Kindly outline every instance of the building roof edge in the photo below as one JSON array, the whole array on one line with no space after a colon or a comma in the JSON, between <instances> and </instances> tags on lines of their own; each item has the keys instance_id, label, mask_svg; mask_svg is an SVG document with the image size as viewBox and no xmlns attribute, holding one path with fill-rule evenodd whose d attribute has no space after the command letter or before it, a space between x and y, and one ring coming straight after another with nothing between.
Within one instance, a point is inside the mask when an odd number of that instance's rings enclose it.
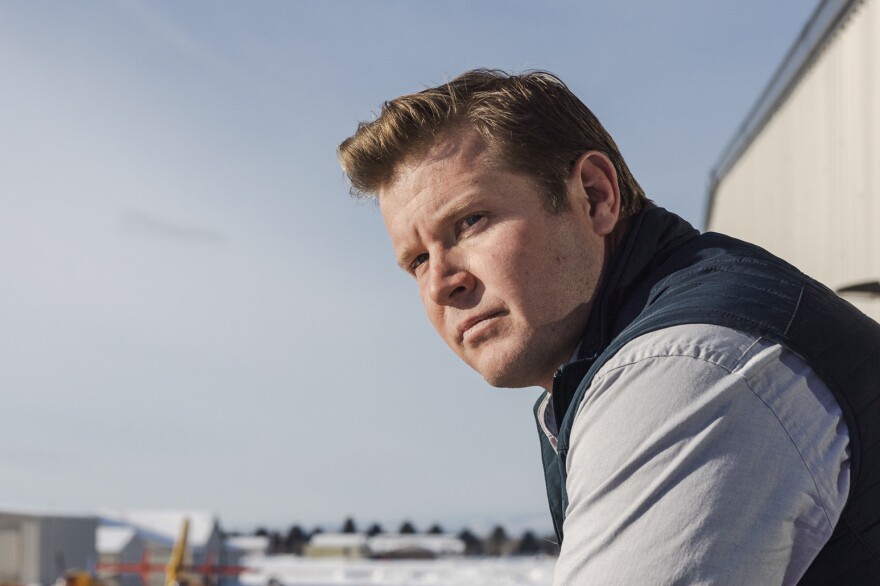
<instances>
[{"instance_id":1,"label":"building roof edge","mask_svg":"<svg viewBox=\"0 0 880 586\"><path fill-rule=\"evenodd\" d=\"M704 223L704 229L709 227L718 185L740 158L770 119L779 109L830 39L846 20L850 13L866 0L822 0L815 10L745 118L723 150L717 162L710 172Z\"/></svg>"}]
</instances>

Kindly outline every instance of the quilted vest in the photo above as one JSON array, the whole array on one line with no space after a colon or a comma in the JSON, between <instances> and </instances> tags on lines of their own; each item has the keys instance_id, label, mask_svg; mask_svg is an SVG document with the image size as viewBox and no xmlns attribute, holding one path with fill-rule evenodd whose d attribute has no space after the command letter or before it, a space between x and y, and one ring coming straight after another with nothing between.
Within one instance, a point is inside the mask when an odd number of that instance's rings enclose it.
<instances>
[{"instance_id":1,"label":"quilted vest","mask_svg":"<svg viewBox=\"0 0 880 586\"><path fill-rule=\"evenodd\" d=\"M700 234L682 219L661 208L651 207L634 217L627 233L610 262L593 307L576 360L562 367L554 376L552 399L558 432L557 450L553 448L538 424L549 504L556 532L561 544L564 514L568 506L566 487L566 458L574 416L587 388L602 365L627 343L641 335L671 326L696 323L724 326L777 342L802 358L828 386L840 405L850 435L851 479L847 502L832 535L799 584L880 584L880 325L819 283L759 247L717 233Z\"/></svg>"}]
</instances>

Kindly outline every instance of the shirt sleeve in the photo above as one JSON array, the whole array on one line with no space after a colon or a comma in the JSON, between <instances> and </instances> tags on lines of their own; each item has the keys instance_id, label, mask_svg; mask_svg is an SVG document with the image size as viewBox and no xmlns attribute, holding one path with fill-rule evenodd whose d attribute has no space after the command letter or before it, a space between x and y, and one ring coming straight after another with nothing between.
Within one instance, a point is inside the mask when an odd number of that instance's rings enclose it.
<instances>
[{"instance_id":1,"label":"shirt sleeve","mask_svg":"<svg viewBox=\"0 0 880 586\"><path fill-rule=\"evenodd\" d=\"M704 327L700 334L683 336L674 331L635 340L604 366L592 383L577 412L569 442L566 489L570 500L564 523L564 539L554 578L554 586L606 584L795 584L832 533L848 492L848 438L840 411L829 390L804 362L779 346L728 330Z\"/></svg>"}]
</instances>

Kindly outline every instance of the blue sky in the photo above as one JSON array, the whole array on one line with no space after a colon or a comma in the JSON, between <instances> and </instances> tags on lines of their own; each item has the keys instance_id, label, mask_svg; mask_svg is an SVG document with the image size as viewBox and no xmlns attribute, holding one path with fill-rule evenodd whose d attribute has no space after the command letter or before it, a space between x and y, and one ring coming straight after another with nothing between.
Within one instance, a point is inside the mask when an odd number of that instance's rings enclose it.
<instances>
[{"instance_id":1,"label":"blue sky","mask_svg":"<svg viewBox=\"0 0 880 586\"><path fill-rule=\"evenodd\" d=\"M612 3L555 1L196 2L57 2L0 0L0 272L0 392L6 401L0 433L1 502L89 512L101 508L193 508L217 511L227 527L339 524L349 514L361 521L428 523L549 527L532 408L538 389L494 390L455 358L430 328L410 279L397 268L376 206L350 199L335 157L335 146L390 98L444 81L468 68L547 69L562 77L608 127L650 198L701 226L709 171L815 7L814 2L624 1Z\"/></svg>"}]
</instances>

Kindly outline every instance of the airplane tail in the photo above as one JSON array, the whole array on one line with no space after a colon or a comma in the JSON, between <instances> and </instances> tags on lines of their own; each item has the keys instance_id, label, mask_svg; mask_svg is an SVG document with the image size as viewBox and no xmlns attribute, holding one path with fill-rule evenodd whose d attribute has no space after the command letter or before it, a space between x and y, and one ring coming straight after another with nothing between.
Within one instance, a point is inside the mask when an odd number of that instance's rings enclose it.
<instances>
[{"instance_id":1,"label":"airplane tail","mask_svg":"<svg viewBox=\"0 0 880 586\"><path fill-rule=\"evenodd\" d=\"M189 518L184 516L179 536L174 546L170 559L166 568L166 575L165 586L176 586L179 584L186 551L189 525Z\"/></svg>"}]
</instances>

